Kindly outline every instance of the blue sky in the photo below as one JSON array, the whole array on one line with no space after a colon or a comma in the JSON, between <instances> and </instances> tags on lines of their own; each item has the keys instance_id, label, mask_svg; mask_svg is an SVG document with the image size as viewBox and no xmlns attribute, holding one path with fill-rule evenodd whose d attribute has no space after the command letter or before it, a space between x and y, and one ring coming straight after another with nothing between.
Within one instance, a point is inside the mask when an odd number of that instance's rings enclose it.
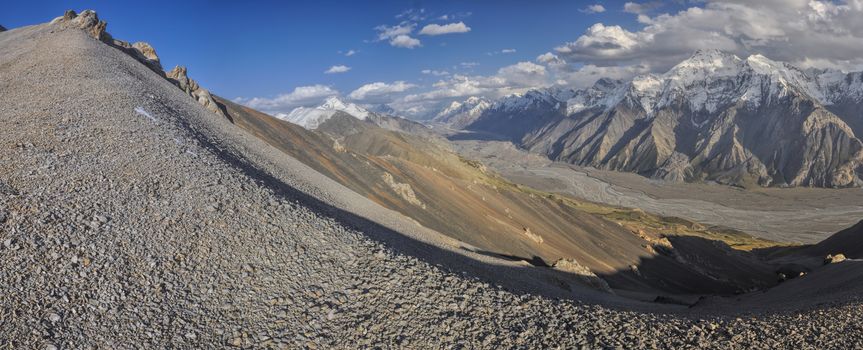
<instances>
[{"instance_id":1,"label":"blue sky","mask_svg":"<svg viewBox=\"0 0 863 350\"><path fill-rule=\"evenodd\" d=\"M575 1L569 0L503 1L152 1L143 2L93 1L16 1L3 6L0 23L8 28L47 22L69 9L95 9L116 38L128 41L147 41L155 47L166 70L178 64L188 66L190 76L218 95L243 101L270 112L285 112L299 104L317 102L312 99L278 99L291 94L298 87L317 87L305 90L348 96L363 85L378 82L384 84L368 87L367 92L381 87L378 96L358 102L387 102L404 109L419 106L427 109L470 94L482 94L491 97L535 86L562 85L581 87L604 75L620 78L647 72L660 72L698 48L719 48L743 55L758 51L786 60L845 67L859 63L860 52L843 47L819 47L817 37L802 43L785 23L804 16L807 10L838 27L846 24L854 40L859 32L859 10L853 1L764 0L750 4L731 1ZM393 37L380 40L381 26L391 27L400 25L413 28L407 35L422 44L412 49L390 45ZM471 29L466 32L432 36L419 34L427 24L460 24ZM324 74L330 67L340 65L351 67L346 73ZM422 74L422 70L446 71L447 75ZM834 7L821 12L811 3ZM817 23L812 21L810 31L818 31ZM349 49L357 52L351 56L344 55Z\"/></svg>"}]
</instances>

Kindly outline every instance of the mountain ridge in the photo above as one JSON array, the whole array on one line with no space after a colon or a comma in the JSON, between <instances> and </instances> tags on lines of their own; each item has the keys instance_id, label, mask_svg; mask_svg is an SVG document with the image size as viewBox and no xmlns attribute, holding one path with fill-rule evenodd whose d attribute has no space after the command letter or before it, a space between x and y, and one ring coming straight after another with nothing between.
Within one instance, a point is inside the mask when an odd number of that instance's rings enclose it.
<instances>
[{"instance_id":1,"label":"mountain ridge","mask_svg":"<svg viewBox=\"0 0 863 350\"><path fill-rule=\"evenodd\" d=\"M802 70L786 63L771 60L762 55L751 55L745 59L717 50L700 50L663 74L642 74L628 81L600 79L590 88L578 90L544 89L531 90L524 94L507 96L496 101L464 129L498 134L533 152L543 154L554 160L603 169L633 172L649 177L672 181L711 181L733 185L837 187L854 187L863 185L863 144L857 135L863 132L863 80L859 72L845 73L834 70Z\"/></svg>"}]
</instances>

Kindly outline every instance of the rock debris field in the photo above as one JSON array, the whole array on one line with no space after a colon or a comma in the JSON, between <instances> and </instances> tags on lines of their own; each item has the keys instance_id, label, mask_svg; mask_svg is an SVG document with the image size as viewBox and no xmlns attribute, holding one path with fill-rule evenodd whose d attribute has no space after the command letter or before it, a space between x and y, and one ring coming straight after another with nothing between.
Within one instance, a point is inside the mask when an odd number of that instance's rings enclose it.
<instances>
[{"instance_id":1,"label":"rock debris field","mask_svg":"<svg viewBox=\"0 0 863 350\"><path fill-rule=\"evenodd\" d=\"M474 259L447 254L429 257L438 250L417 243L403 247L397 220L386 226L339 208L350 207L384 210L332 183L241 131L133 58L79 31L46 24L0 32L0 347L43 349L115 348L615 348L863 348L860 302L856 299L773 312L747 313L737 310L701 312L680 308L645 305L631 307L580 300L578 292L565 299L529 291L540 287L504 285L460 262ZM526 268L512 270L513 281L531 281Z\"/></svg>"}]
</instances>

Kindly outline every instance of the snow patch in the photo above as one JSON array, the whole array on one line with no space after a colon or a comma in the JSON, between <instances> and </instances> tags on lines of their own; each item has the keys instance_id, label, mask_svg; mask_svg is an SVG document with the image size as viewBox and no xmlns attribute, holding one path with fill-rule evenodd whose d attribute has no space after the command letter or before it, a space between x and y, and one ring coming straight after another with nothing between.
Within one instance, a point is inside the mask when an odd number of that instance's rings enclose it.
<instances>
[{"instance_id":1,"label":"snow patch","mask_svg":"<svg viewBox=\"0 0 863 350\"><path fill-rule=\"evenodd\" d=\"M159 120L151 115L141 107L139 106L134 109L134 111L143 116L146 117L152 121L152 122L157 123L159 122Z\"/></svg>"}]
</instances>

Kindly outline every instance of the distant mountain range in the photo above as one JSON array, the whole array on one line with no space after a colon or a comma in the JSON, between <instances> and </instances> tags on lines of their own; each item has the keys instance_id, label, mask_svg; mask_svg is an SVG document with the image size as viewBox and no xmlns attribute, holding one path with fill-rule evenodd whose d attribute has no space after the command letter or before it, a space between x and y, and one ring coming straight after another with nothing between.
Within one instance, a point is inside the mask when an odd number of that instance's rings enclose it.
<instances>
[{"instance_id":1,"label":"distant mountain range","mask_svg":"<svg viewBox=\"0 0 863 350\"><path fill-rule=\"evenodd\" d=\"M835 70L802 69L758 55L742 59L732 54L715 50L701 50L665 73L640 75L628 81L601 79L593 86L584 90L539 89L490 101L473 97L464 102L456 102L441 111L433 121L453 127L499 135L530 151L543 154L554 160L604 169L633 172L649 177L674 181L711 181L735 185L845 187L863 185L863 143L857 135L863 134L863 72L845 73Z\"/></svg>"}]
</instances>

